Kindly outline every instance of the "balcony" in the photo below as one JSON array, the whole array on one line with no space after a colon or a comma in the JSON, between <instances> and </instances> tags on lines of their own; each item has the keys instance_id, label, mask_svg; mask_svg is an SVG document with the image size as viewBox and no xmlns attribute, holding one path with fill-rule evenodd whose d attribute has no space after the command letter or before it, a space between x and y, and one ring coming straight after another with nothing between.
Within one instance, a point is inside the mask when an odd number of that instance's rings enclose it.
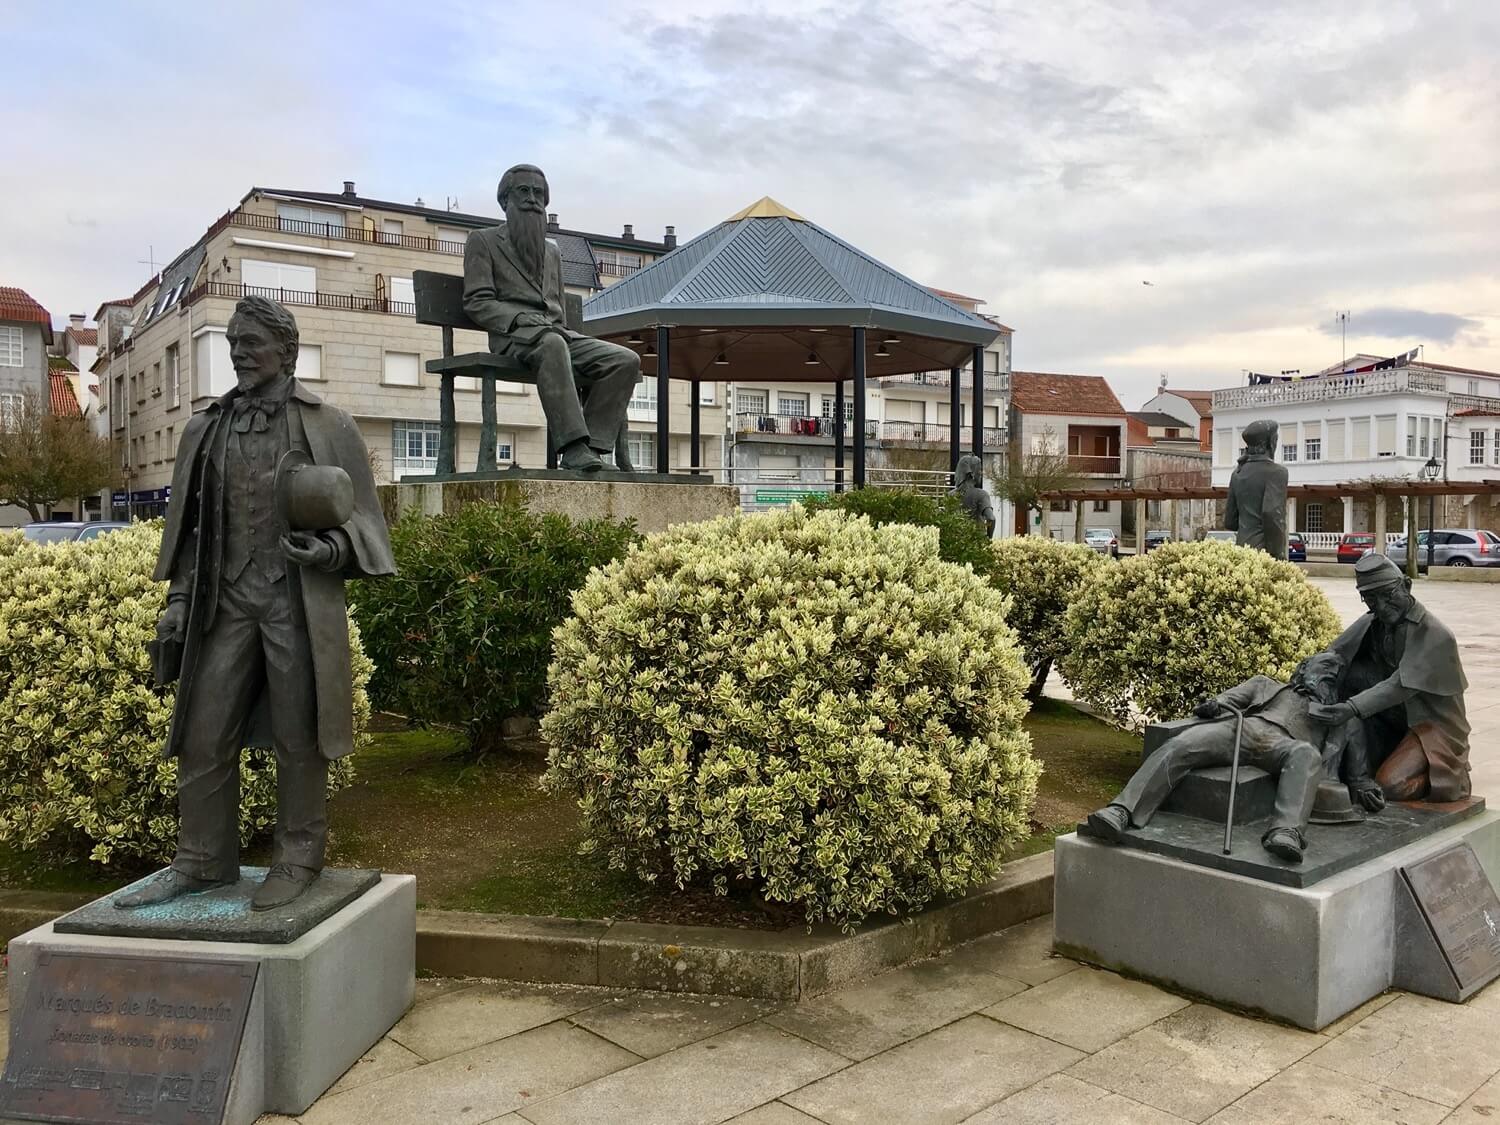
<instances>
[{"instance_id":1,"label":"balcony","mask_svg":"<svg viewBox=\"0 0 1500 1125\"><path fill-rule=\"evenodd\" d=\"M1214 412L1265 406L1320 402L1355 397L1366 397L1408 393L1448 395L1447 382L1443 375L1415 370L1396 369L1347 375L1320 376L1301 380L1213 391L1212 404Z\"/></svg>"},{"instance_id":2,"label":"balcony","mask_svg":"<svg viewBox=\"0 0 1500 1125\"><path fill-rule=\"evenodd\" d=\"M763 412L739 412L734 415L734 431L740 434L756 434L808 438L820 438L831 443L833 437L833 419L824 417ZM866 421L867 436L873 439L878 431L878 424L872 421ZM846 429L852 430L852 421Z\"/></svg>"},{"instance_id":3,"label":"balcony","mask_svg":"<svg viewBox=\"0 0 1500 1125\"><path fill-rule=\"evenodd\" d=\"M922 386L946 389L951 387L951 371L938 371L901 374L880 377L878 382L881 387L900 386ZM1009 392L1009 378L1008 374L987 372L984 377L985 392L1003 394ZM960 390L966 393L972 392L972 374L964 370L960 377Z\"/></svg>"},{"instance_id":4,"label":"balcony","mask_svg":"<svg viewBox=\"0 0 1500 1125\"><path fill-rule=\"evenodd\" d=\"M428 237L376 231L365 227L287 219L276 215L268 215L236 210L225 214L209 231L210 236L225 227L236 227L287 234L293 234L334 240L351 241L460 256L464 253L464 243L444 241Z\"/></svg>"},{"instance_id":5,"label":"balcony","mask_svg":"<svg viewBox=\"0 0 1500 1125\"><path fill-rule=\"evenodd\" d=\"M348 311L372 312L411 317L415 316L415 303L390 300L374 296L335 294L323 292L301 291L243 285L238 283L208 282L197 287L188 294L187 303L191 304L205 297L219 297L237 299L247 296L264 296L285 305L307 306Z\"/></svg>"},{"instance_id":6,"label":"balcony","mask_svg":"<svg viewBox=\"0 0 1500 1125\"><path fill-rule=\"evenodd\" d=\"M1121 472L1121 458L1117 455L1081 455L1069 454L1067 458L1068 467L1072 472L1088 476L1119 476Z\"/></svg>"},{"instance_id":7,"label":"balcony","mask_svg":"<svg viewBox=\"0 0 1500 1125\"><path fill-rule=\"evenodd\" d=\"M596 263L600 276L618 279L629 276L643 268L643 265L635 264L627 264L600 260Z\"/></svg>"},{"instance_id":8,"label":"balcony","mask_svg":"<svg viewBox=\"0 0 1500 1125\"><path fill-rule=\"evenodd\" d=\"M882 445L917 448L935 447L948 448L951 442L951 427L947 424L898 421L887 421L879 424L878 440ZM996 451L1003 450L1006 443L1006 436L1003 430L993 427L986 427L983 434L984 449ZM972 446L972 426L960 426L959 431L959 446L966 450Z\"/></svg>"},{"instance_id":9,"label":"balcony","mask_svg":"<svg viewBox=\"0 0 1500 1125\"><path fill-rule=\"evenodd\" d=\"M736 433L750 436L761 435L795 439L808 438L831 444L833 440L833 420L827 417L751 412L739 412L734 415L734 428ZM950 427L946 424L866 420L866 435L868 440L893 447L948 447L950 443ZM997 451L1005 448L1006 436L1002 430L986 428L984 436L985 450ZM972 427L962 426L959 430L960 447L968 449L972 442ZM852 420L846 428L852 442Z\"/></svg>"}]
</instances>

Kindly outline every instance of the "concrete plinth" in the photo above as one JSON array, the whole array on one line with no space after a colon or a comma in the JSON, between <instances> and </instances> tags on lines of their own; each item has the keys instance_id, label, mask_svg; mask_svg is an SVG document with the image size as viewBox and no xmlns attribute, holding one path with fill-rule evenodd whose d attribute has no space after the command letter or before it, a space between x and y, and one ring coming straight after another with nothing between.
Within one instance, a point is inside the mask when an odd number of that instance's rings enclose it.
<instances>
[{"instance_id":1,"label":"concrete plinth","mask_svg":"<svg viewBox=\"0 0 1500 1125\"><path fill-rule=\"evenodd\" d=\"M390 1029L412 1003L415 978L415 879L408 875L384 875L378 884L295 940L281 944L128 938L56 932L50 922L10 941L8 986L12 1042L25 1015L27 990L41 953L94 953L114 956L259 963L259 970L231 1086L225 1120L228 1125L248 1125L265 1112L299 1115Z\"/></svg>"},{"instance_id":2,"label":"concrete plinth","mask_svg":"<svg viewBox=\"0 0 1500 1125\"><path fill-rule=\"evenodd\" d=\"M696 477L680 474L665 478L642 474L564 474L531 470L512 473L468 474L439 482L384 485L377 489L386 519L391 522L412 509L426 515L444 514L473 503L499 503L520 505L535 513L557 513L575 520L600 519L633 519L640 532L659 532L674 524L707 520L737 512L741 503L737 487L715 484L708 476Z\"/></svg>"},{"instance_id":3,"label":"concrete plinth","mask_svg":"<svg viewBox=\"0 0 1500 1125\"><path fill-rule=\"evenodd\" d=\"M1280 885L1131 848L1113 847L1071 834L1056 840L1054 947L1061 954L1316 1031L1393 985L1411 986L1419 980L1413 961L1430 953L1402 939L1404 901L1399 869L1466 841L1492 883L1500 883L1500 813L1488 811L1303 888Z\"/></svg>"}]
</instances>

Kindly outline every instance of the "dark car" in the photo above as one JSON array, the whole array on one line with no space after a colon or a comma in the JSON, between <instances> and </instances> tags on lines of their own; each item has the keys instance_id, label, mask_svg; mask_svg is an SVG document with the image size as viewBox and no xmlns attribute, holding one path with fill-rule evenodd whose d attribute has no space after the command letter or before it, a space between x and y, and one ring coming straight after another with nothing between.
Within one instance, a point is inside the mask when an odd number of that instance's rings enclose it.
<instances>
[{"instance_id":1,"label":"dark car","mask_svg":"<svg viewBox=\"0 0 1500 1125\"><path fill-rule=\"evenodd\" d=\"M1164 529L1146 530L1144 541L1144 550L1148 552L1172 540L1170 532Z\"/></svg>"},{"instance_id":2,"label":"dark car","mask_svg":"<svg viewBox=\"0 0 1500 1125\"><path fill-rule=\"evenodd\" d=\"M1307 557L1305 541L1299 533L1292 532L1288 534L1288 561L1306 561Z\"/></svg>"},{"instance_id":3,"label":"dark car","mask_svg":"<svg viewBox=\"0 0 1500 1125\"><path fill-rule=\"evenodd\" d=\"M1341 537L1336 549L1336 560L1340 563L1355 563L1366 554L1373 550L1375 543L1374 533L1362 533L1346 532Z\"/></svg>"},{"instance_id":4,"label":"dark car","mask_svg":"<svg viewBox=\"0 0 1500 1125\"><path fill-rule=\"evenodd\" d=\"M87 541L120 529L130 527L129 523L117 521L61 521L33 523L20 528L22 535L32 542L44 544Z\"/></svg>"}]
</instances>

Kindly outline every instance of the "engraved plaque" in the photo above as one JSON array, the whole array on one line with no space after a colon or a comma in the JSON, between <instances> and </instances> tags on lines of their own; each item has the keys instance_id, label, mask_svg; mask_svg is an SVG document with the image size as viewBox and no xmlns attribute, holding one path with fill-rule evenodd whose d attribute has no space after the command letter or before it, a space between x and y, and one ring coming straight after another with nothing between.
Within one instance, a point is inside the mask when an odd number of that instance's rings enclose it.
<instances>
[{"instance_id":1,"label":"engraved plaque","mask_svg":"<svg viewBox=\"0 0 1500 1125\"><path fill-rule=\"evenodd\" d=\"M221 1122L259 966L252 962L195 960L164 957L131 957L59 952L40 955L21 1011L11 1011L12 1040L0 1092L0 1115L28 1120L106 1125L209 1125Z\"/></svg>"},{"instance_id":2,"label":"engraved plaque","mask_svg":"<svg viewBox=\"0 0 1500 1125\"><path fill-rule=\"evenodd\" d=\"M1462 844L1400 870L1461 990L1483 983L1500 974L1500 900L1469 844Z\"/></svg>"}]
</instances>

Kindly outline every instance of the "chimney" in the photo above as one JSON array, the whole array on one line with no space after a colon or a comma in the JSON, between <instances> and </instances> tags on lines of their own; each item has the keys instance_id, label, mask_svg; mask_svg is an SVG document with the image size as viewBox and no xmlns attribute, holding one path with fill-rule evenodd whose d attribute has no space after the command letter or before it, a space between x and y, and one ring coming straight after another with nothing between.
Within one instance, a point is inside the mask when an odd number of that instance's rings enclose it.
<instances>
[{"instance_id":1,"label":"chimney","mask_svg":"<svg viewBox=\"0 0 1500 1125\"><path fill-rule=\"evenodd\" d=\"M69 318L71 326L80 329L84 326L86 318L85 314L70 314Z\"/></svg>"},{"instance_id":2,"label":"chimney","mask_svg":"<svg viewBox=\"0 0 1500 1125\"><path fill-rule=\"evenodd\" d=\"M355 189L355 181L346 181L343 181L343 196L347 198L354 198L356 194Z\"/></svg>"},{"instance_id":3,"label":"chimney","mask_svg":"<svg viewBox=\"0 0 1500 1125\"><path fill-rule=\"evenodd\" d=\"M425 203L423 199L419 196L415 201L414 206L419 207L425 208Z\"/></svg>"},{"instance_id":4,"label":"chimney","mask_svg":"<svg viewBox=\"0 0 1500 1125\"><path fill-rule=\"evenodd\" d=\"M665 235L663 241L664 245L669 249L675 248L677 244L677 240L675 232L675 226L669 225L665 227Z\"/></svg>"},{"instance_id":5,"label":"chimney","mask_svg":"<svg viewBox=\"0 0 1500 1125\"><path fill-rule=\"evenodd\" d=\"M558 213L550 212L547 215L547 229L553 231L559 230L560 228Z\"/></svg>"},{"instance_id":6,"label":"chimney","mask_svg":"<svg viewBox=\"0 0 1500 1125\"><path fill-rule=\"evenodd\" d=\"M622 238L623 240L630 241L634 241L633 224L624 224Z\"/></svg>"}]
</instances>

